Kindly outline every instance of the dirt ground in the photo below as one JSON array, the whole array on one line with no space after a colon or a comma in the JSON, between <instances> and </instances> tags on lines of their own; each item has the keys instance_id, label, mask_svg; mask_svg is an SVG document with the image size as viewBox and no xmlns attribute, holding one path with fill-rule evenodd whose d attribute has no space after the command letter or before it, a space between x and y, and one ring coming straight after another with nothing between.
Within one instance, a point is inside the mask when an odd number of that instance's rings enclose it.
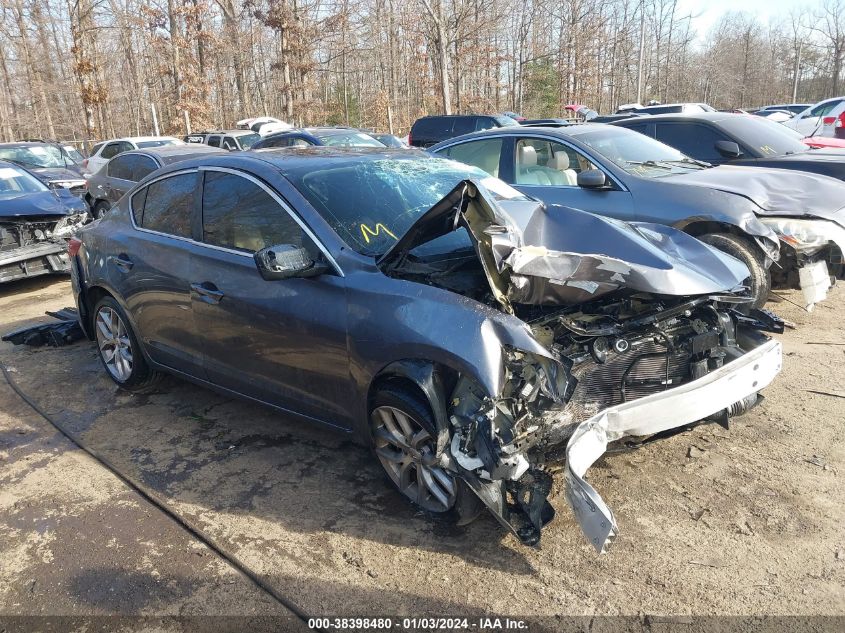
<instances>
[{"instance_id":1,"label":"dirt ground","mask_svg":"<svg viewBox=\"0 0 845 633\"><path fill-rule=\"evenodd\" d=\"M100 366L92 342L39 350L0 343L0 361L11 369L15 380L44 410L257 573L308 615L596 615L600 614L845 615L845 388L841 372L845 362L845 287L841 285L811 314L786 301L768 306L797 326L783 334L784 368L759 408L732 423L730 432L713 424L630 453L604 457L589 473L590 480L616 514L621 533L608 555L598 556L579 531L559 489L550 498L558 513L537 549L523 547L488 515L466 528L449 528L416 513L386 483L371 456L344 436L289 420L270 410L172 379L154 396L132 396L117 389ZM0 615L64 614L187 615L285 615L283 607L67 440L23 403L0 377ZM0 333L43 318L44 311L73 305L69 281L60 277L0 286Z\"/></svg>"}]
</instances>

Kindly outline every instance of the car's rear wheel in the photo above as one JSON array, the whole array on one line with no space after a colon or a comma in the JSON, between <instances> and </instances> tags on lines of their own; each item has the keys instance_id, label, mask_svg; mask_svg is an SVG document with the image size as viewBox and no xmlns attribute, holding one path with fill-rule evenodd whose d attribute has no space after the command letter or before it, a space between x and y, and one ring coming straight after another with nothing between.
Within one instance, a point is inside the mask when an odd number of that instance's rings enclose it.
<instances>
[{"instance_id":1,"label":"car's rear wheel","mask_svg":"<svg viewBox=\"0 0 845 633\"><path fill-rule=\"evenodd\" d=\"M110 209L110 205L105 201L100 200L94 205L93 212L94 219L99 219L103 217Z\"/></svg>"},{"instance_id":2,"label":"car's rear wheel","mask_svg":"<svg viewBox=\"0 0 845 633\"><path fill-rule=\"evenodd\" d=\"M750 276L746 282L749 287L749 302L744 305L745 309L758 309L763 307L767 301L771 287L771 273L765 265L764 257L760 251L746 239L729 233L714 233L701 236L700 240L742 261L749 268Z\"/></svg>"},{"instance_id":3,"label":"car's rear wheel","mask_svg":"<svg viewBox=\"0 0 845 633\"><path fill-rule=\"evenodd\" d=\"M93 323L100 360L112 380L123 388L135 392L145 392L150 390L161 380L162 374L150 368L144 358L136 338L122 309L114 298L106 296L99 301L94 310Z\"/></svg>"},{"instance_id":4,"label":"car's rear wheel","mask_svg":"<svg viewBox=\"0 0 845 633\"><path fill-rule=\"evenodd\" d=\"M446 469L436 457L436 427L430 408L424 400L411 389L400 386L388 385L376 394L370 416L370 427L373 450L393 486L416 506L432 514L458 524L466 524L476 518L482 508L481 502L462 480Z\"/></svg>"}]
</instances>

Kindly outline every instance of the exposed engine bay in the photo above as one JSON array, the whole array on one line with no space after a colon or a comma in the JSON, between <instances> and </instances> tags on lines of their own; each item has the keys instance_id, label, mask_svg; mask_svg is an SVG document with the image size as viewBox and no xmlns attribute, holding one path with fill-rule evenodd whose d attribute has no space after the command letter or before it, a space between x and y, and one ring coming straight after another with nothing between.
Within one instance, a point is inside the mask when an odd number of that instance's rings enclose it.
<instances>
[{"instance_id":1,"label":"exposed engine bay","mask_svg":"<svg viewBox=\"0 0 845 633\"><path fill-rule=\"evenodd\" d=\"M26 277L30 277L48 273L65 272L69 270L68 258L65 251L68 237L84 224L87 215L83 213L68 215L57 219L55 216L41 217L24 217L4 218L0 223L0 283Z\"/></svg>"},{"instance_id":2,"label":"exposed engine bay","mask_svg":"<svg viewBox=\"0 0 845 633\"><path fill-rule=\"evenodd\" d=\"M379 262L386 273L460 293L518 318L540 346L532 352L501 345L501 391L492 395L467 376L460 376L447 403L451 439L440 457L476 494L496 517L526 544L538 544L542 527L555 516L547 498L554 485L550 470L565 458L567 498L584 532L599 551L604 551L618 531L612 513L582 475L610 446L629 449L707 421L727 425L729 418L743 413L758 403L758 393L780 370L780 346L760 332L783 332L783 323L769 312L754 310L747 316L736 309L744 303L742 281L749 272L740 262L670 228L622 223L572 210L549 210L534 201L516 200L510 206L469 181L428 212ZM467 230L475 252L422 257L414 256L414 247L460 227ZM625 254L586 254L571 245L587 233L610 249L622 244Z\"/></svg>"}]
</instances>

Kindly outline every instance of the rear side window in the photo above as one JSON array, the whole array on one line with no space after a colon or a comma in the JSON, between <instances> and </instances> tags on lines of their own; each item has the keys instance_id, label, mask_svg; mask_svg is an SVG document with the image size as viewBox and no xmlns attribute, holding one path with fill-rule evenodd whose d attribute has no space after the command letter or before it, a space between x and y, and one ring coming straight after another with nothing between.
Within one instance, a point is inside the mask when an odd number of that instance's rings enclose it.
<instances>
[{"instance_id":1,"label":"rear side window","mask_svg":"<svg viewBox=\"0 0 845 633\"><path fill-rule=\"evenodd\" d=\"M206 171L202 201L203 227L203 241L209 244L251 253L269 246L288 244L296 246L303 246L303 232L301 227L285 209L262 188L250 180L234 174Z\"/></svg>"},{"instance_id":2,"label":"rear side window","mask_svg":"<svg viewBox=\"0 0 845 633\"><path fill-rule=\"evenodd\" d=\"M143 210L140 215L140 223L138 216L139 210L136 203L140 201L140 193L133 196L132 203L136 221L143 228L171 235L190 238L192 234L191 227L194 196L197 180L197 173L188 173L173 176L154 182L144 189Z\"/></svg>"},{"instance_id":3,"label":"rear side window","mask_svg":"<svg viewBox=\"0 0 845 633\"><path fill-rule=\"evenodd\" d=\"M685 154L697 159L710 162L721 161L722 157L716 149L715 144L722 140L732 140L725 135L712 128L697 124L679 123L662 123L656 125L656 136L657 140L671 146Z\"/></svg>"},{"instance_id":4,"label":"rear side window","mask_svg":"<svg viewBox=\"0 0 845 633\"><path fill-rule=\"evenodd\" d=\"M89 155L92 156L96 155L97 153L104 144L105 143L98 143L93 146L91 150Z\"/></svg>"},{"instance_id":5,"label":"rear side window","mask_svg":"<svg viewBox=\"0 0 845 633\"><path fill-rule=\"evenodd\" d=\"M104 147L100 156L105 159L109 159L117 155L120 151L120 143L110 143Z\"/></svg>"},{"instance_id":6,"label":"rear side window","mask_svg":"<svg viewBox=\"0 0 845 633\"><path fill-rule=\"evenodd\" d=\"M220 147L220 143L221 137L219 136L210 136L208 139L208 145L214 147Z\"/></svg>"},{"instance_id":7,"label":"rear side window","mask_svg":"<svg viewBox=\"0 0 845 633\"><path fill-rule=\"evenodd\" d=\"M476 167L495 177L499 177L499 168L501 152L503 141L500 137L467 142L444 149L441 153L456 161Z\"/></svg>"},{"instance_id":8,"label":"rear side window","mask_svg":"<svg viewBox=\"0 0 845 633\"><path fill-rule=\"evenodd\" d=\"M454 119L454 124L452 130L452 136L458 136L476 131L478 129L487 129L482 127L476 127L476 123L481 123L481 117L458 117ZM493 122L489 122L487 127L494 127Z\"/></svg>"},{"instance_id":9,"label":"rear side window","mask_svg":"<svg viewBox=\"0 0 845 633\"><path fill-rule=\"evenodd\" d=\"M445 117L430 117L417 120L412 127L411 136L414 143L421 142L433 143L448 138L452 136L452 129L453 119Z\"/></svg>"},{"instance_id":10,"label":"rear side window","mask_svg":"<svg viewBox=\"0 0 845 633\"><path fill-rule=\"evenodd\" d=\"M132 156L119 156L111 160L107 165L107 173L109 177L126 180L131 180L132 173Z\"/></svg>"}]
</instances>

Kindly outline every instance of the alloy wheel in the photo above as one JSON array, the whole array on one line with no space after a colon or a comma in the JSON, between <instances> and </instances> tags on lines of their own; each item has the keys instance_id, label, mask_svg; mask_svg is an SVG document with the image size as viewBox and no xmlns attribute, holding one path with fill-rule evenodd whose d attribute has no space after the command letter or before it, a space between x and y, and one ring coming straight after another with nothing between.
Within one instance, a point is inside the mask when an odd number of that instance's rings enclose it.
<instances>
[{"instance_id":1,"label":"alloy wheel","mask_svg":"<svg viewBox=\"0 0 845 633\"><path fill-rule=\"evenodd\" d=\"M391 406L380 406L372 411L371 420L376 454L388 474L402 493L421 507L432 512L442 513L447 511L455 504L457 485L455 478L439 465L435 457L435 441L431 433L409 414Z\"/></svg>"},{"instance_id":2,"label":"alloy wheel","mask_svg":"<svg viewBox=\"0 0 845 633\"><path fill-rule=\"evenodd\" d=\"M114 379L121 383L127 381L132 373L133 363L132 347L127 328L117 311L110 307L104 306L98 310L96 317L96 335L99 352L107 369Z\"/></svg>"}]
</instances>

